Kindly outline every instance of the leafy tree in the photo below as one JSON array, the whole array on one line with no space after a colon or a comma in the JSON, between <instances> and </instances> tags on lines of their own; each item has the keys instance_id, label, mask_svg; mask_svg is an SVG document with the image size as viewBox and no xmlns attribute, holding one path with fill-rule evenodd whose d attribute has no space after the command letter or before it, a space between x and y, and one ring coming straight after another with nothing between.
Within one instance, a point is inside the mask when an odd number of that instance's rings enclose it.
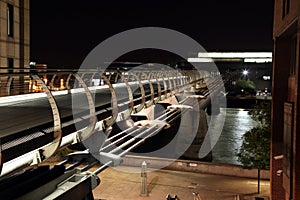
<instances>
[{"instance_id":1,"label":"leafy tree","mask_svg":"<svg viewBox=\"0 0 300 200\"><path fill-rule=\"evenodd\" d=\"M250 112L251 117L259 123L259 125L246 132L243 136L243 142L241 147L237 155L238 156L238 160L242 163L244 168L250 169L254 167L258 169L258 193L260 193L260 171L262 170L269 169L270 163L270 138L271 132L270 123L271 125L270 108L271 110L270 102L265 101L256 105L254 110Z\"/></svg>"},{"instance_id":2,"label":"leafy tree","mask_svg":"<svg viewBox=\"0 0 300 200\"><path fill-rule=\"evenodd\" d=\"M254 82L248 79L246 80L242 79L240 79L236 81L235 90L236 93L239 94L244 94L242 93L249 94L255 94L256 92L256 88L254 83L252 83ZM243 91L245 92L242 92Z\"/></svg>"},{"instance_id":3,"label":"leafy tree","mask_svg":"<svg viewBox=\"0 0 300 200\"><path fill-rule=\"evenodd\" d=\"M256 104L254 107L254 109L249 112L249 113L254 120L259 123L259 125L264 127L267 128L271 128L271 102L269 101L261 101L261 102Z\"/></svg>"}]
</instances>

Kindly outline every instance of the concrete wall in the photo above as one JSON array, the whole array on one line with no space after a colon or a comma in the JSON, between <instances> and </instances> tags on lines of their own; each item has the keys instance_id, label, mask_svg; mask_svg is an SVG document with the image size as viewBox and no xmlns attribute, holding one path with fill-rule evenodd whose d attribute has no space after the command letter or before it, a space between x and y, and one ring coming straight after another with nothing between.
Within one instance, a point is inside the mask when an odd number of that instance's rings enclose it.
<instances>
[{"instance_id":1,"label":"concrete wall","mask_svg":"<svg viewBox=\"0 0 300 200\"><path fill-rule=\"evenodd\" d=\"M147 162L149 168L159 169L163 166L168 166L163 168L165 169L181 171L186 171L204 173L222 175L238 177L251 178L257 178L257 170L255 169L248 170L244 169L240 166L227 164L221 164L205 162L194 161L180 160L173 161L172 159L146 157L132 156L129 155L124 157L124 161L122 165L129 166L140 167L142 162L145 161ZM270 172L267 170L261 170L261 178L266 180L270 180Z\"/></svg>"}]
</instances>

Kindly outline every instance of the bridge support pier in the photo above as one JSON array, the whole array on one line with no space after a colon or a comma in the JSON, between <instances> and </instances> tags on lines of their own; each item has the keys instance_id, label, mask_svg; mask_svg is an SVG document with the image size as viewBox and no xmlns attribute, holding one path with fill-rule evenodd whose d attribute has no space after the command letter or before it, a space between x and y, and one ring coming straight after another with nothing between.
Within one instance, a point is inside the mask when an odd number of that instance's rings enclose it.
<instances>
[{"instance_id":1,"label":"bridge support pier","mask_svg":"<svg viewBox=\"0 0 300 200\"><path fill-rule=\"evenodd\" d=\"M216 96L215 95L211 101L213 101L208 105L206 110L207 114L212 115L218 115L220 112L220 98L222 97Z\"/></svg>"},{"instance_id":2,"label":"bridge support pier","mask_svg":"<svg viewBox=\"0 0 300 200\"><path fill-rule=\"evenodd\" d=\"M200 109L200 110L196 112L199 112L199 118L195 123L199 122L198 123L198 128L195 137L192 142L190 146L185 152L183 155L184 158L195 160L208 161L212 161L212 154L211 150L204 158L199 158L199 150L200 150L207 133L208 129L208 125L207 120L206 113L204 110ZM194 112L196 111L192 111L190 112ZM191 115L194 116L196 115Z\"/></svg>"},{"instance_id":3,"label":"bridge support pier","mask_svg":"<svg viewBox=\"0 0 300 200\"><path fill-rule=\"evenodd\" d=\"M212 154L211 150L204 158L199 158L199 152L206 136L207 135L208 127L206 112L202 109L196 106L193 109L185 111L182 115L180 127L184 129L185 130L190 130L183 133L180 133L180 129L179 131L179 135L177 145L177 152L181 152L184 151L180 148L184 148L187 147L187 148L183 154L182 157L188 159L206 161L211 161L212 159ZM195 98L192 104L197 104L201 105L201 99ZM206 147L210 147L210 142L206 143Z\"/></svg>"}]
</instances>

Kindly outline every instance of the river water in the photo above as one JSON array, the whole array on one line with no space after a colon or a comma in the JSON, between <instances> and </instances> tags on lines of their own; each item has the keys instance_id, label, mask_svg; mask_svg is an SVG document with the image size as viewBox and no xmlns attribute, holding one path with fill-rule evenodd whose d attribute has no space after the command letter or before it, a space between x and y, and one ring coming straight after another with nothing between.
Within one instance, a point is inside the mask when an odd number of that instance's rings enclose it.
<instances>
[{"instance_id":1,"label":"river water","mask_svg":"<svg viewBox=\"0 0 300 200\"><path fill-rule=\"evenodd\" d=\"M218 163L239 164L236 154L242 144L242 137L245 132L251 129L256 126L257 126L257 122L253 120L249 114L249 109L231 108L221 108L220 114L213 116L208 116L209 123L212 117L221 118L225 117L224 125L220 136L216 135L211 135L211 139L212 143L216 143L212 150L212 154L213 158L212 162Z\"/></svg>"}]
</instances>

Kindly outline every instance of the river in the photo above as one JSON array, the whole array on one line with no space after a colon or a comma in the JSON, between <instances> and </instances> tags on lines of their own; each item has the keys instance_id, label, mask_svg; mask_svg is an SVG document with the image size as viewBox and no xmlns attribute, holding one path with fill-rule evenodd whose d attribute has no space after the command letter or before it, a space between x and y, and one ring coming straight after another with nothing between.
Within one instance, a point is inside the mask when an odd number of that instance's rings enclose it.
<instances>
[{"instance_id":1,"label":"river","mask_svg":"<svg viewBox=\"0 0 300 200\"><path fill-rule=\"evenodd\" d=\"M240 164L236 155L242 144L242 138L244 133L249 130L256 126L257 126L257 122L253 120L249 114L249 109L233 108L221 108L221 113L214 117L224 117L225 115L225 120L223 128L220 136L211 136L211 141L216 142L216 143L212 150L212 155L213 159L212 162L219 163L236 164ZM208 121L212 118L208 115Z\"/></svg>"}]
</instances>

